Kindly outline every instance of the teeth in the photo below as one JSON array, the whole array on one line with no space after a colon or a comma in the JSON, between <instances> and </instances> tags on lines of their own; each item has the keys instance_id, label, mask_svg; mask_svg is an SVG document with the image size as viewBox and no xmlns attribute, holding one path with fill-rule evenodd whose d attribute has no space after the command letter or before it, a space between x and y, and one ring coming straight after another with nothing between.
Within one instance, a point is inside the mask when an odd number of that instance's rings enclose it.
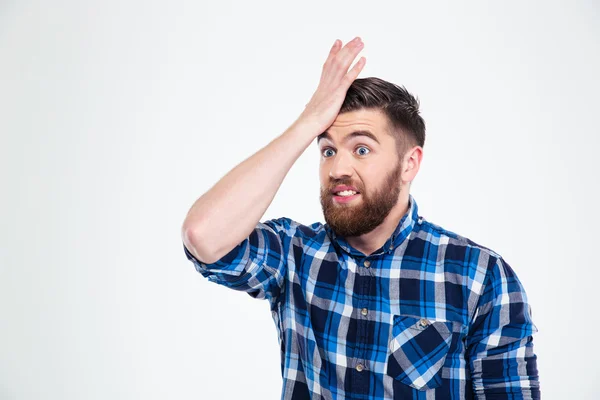
<instances>
[{"instance_id":1,"label":"teeth","mask_svg":"<svg viewBox=\"0 0 600 400\"><path fill-rule=\"evenodd\" d=\"M348 196L356 194L356 192L351 190L344 190L346 191L337 192L337 195L342 196Z\"/></svg>"}]
</instances>

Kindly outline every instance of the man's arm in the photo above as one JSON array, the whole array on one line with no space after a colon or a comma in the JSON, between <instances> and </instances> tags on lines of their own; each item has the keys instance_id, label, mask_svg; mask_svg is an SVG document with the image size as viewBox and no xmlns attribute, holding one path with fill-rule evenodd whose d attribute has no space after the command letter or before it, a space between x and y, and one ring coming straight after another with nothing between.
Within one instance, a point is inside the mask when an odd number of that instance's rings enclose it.
<instances>
[{"instance_id":1,"label":"man's arm","mask_svg":"<svg viewBox=\"0 0 600 400\"><path fill-rule=\"evenodd\" d=\"M361 58L349 72L348 69L357 55L362 49L362 41L355 39L341 48L341 42L336 40L324 65L319 86L300 117L282 134L256 153L235 167L195 202L187 214L181 230L183 243L196 258L206 263L214 263L227 254L237 245L249 236L272 201L284 178L294 163L315 138L332 124L338 114L349 86L356 78L365 64L365 59Z\"/></svg>"},{"instance_id":2,"label":"man's arm","mask_svg":"<svg viewBox=\"0 0 600 400\"><path fill-rule=\"evenodd\" d=\"M507 262L499 257L494 266L487 273L477 309L467 339L468 360L472 378L474 398L483 400L506 399L540 399L537 358L534 353L532 336L537 330L531 318L531 311L524 288Z\"/></svg>"}]
</instances>

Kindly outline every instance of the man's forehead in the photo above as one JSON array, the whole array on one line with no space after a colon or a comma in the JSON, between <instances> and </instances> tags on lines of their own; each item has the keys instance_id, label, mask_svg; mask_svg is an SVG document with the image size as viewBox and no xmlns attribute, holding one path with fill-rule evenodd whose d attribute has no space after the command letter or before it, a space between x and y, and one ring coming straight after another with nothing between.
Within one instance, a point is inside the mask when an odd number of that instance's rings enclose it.
<instances>
[{"instance_id":1,"label":"man's forehead","mask_svg":"<svg viewBox=\"0 0 600 400\"><path fill-rule=\"evenodd\" d=\"M361 109L348 112L340 113L330 127L323 134L319 135L319 139L326 139L339 138L340 139L350 133L360 131L366 131L371 133L381 141L388 132L388 123L387 116L382 112L378 110Z\"/></svg>"},{"instance_id":2,"label":"man's forehead","mask_svg":"<svg viewBox=\"0 0 600 400\"><path fill-rule=\"evenodd\" d=\"M338 114L338 115L329 129L329 130L336 129L342 129L351 127L355 125L366 126L379 130L387 127L387 116L379 110L365 109L358 109L360 110L351 111Z\"/></svg>"}]
</instances>

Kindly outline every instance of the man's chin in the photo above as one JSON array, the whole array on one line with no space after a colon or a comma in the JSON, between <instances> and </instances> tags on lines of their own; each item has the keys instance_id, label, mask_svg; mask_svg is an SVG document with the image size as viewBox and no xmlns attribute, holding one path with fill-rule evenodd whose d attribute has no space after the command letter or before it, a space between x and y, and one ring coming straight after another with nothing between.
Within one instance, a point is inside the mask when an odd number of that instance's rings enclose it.
<instances>
[{"instance_id":1,"label":"man's chin","mask_svg":"<svg viewBox=\"0 0 600 400\"><path fill-rule=\"evenodd\" d=\"M351 237L355 237L360 236L373 230L371 229L366 229L363 227L353 227L349 229L348 227L339 227L335 225L329 224L330 228L334 231L337 236L341 236L346 238Z\"/></svg>"}]
</instances>

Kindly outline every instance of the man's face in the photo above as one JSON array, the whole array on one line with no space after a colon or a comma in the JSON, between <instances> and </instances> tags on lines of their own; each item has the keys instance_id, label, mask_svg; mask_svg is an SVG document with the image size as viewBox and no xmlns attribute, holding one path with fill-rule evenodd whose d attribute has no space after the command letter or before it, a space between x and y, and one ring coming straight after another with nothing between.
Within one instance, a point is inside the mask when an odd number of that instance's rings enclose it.
<instances>
[{"instance_id":1,"label":"man's face","mask_svg":"<svg viewBox=\"0 0 600 400\"><path fill-rule=\"evenodd\" d=\"M345 237L358 236L369 232L379 226L397 203L401 187L401 177L402 163L398 156L396 142L389 132L387 116L379 111L364 109L340 114L326 132L319 136L319 148L321 153L320 172L321 191L320 198L325 220L330 227L339 235ZM353 192L343 191L347 188Z\"/></svg>"}]
</instances>

